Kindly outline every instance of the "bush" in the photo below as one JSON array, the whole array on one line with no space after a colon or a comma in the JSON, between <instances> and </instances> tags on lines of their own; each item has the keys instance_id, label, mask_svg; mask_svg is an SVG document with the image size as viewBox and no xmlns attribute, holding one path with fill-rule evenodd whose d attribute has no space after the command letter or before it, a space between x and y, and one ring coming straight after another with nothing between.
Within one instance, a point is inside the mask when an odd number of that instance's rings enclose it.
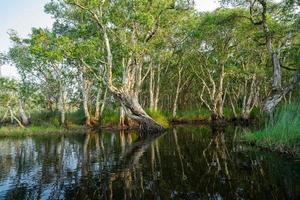
<instances>
[{"instance_id":1,"label":"bush","mask_svg":"<svg viewBox=\"0 0 300 200\"><path fill-rule=\"evenodd\" d=\"M54 126L58 126L60 125L59 114L60 113L53 111L55 112L49 112L43 111L41 112L36 112L31 114L30 119L32 125L36 126L40 126L49 125L49 124Z\"/></svg>"},{"instance_id":2,"label":"bush","mask_svg":"<svg viewBox=\"0 0 300 200\"><path fill-rule=\"evenodd\" d=\"M81 107L74 112L68 113L66 117L67 121L68 124L72 124L83 125L85 122L85 116L84 111L82 107Z\"/></svg>"}]
</instances>

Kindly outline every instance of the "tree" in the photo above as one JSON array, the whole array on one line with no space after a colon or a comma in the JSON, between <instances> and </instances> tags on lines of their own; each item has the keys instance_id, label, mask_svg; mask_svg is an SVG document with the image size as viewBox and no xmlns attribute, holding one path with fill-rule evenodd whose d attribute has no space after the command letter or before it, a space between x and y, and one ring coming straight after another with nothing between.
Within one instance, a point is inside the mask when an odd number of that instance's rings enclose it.
<instances>
[{"instance_id":1,"label":"tree","mask_svg":"<svg viewBox=\"0 0 300 200\"><path fill-rule=\"evenodd\" d=\"M143 109L139 102L139 95L143 79L142 73L145 60L145 52L148 45L157 32L162 23L167 23L168 15L177 13L172 10L174 6L173 1L154 1L150 2L136 1L121 1L115 2L101 1L82 1L66 0L65 3L72 9L79 9L89 15L92 20L97 26L102 35L105 46L106 56L106 83L111 93L120 100L123 108L129 117L139 122L140 127L143 131L152 132L163 130L163 127L153 120ZM111 38L113 34L118 35L121 39L120 43L124 45L123 56L116 62L111 46L114 42ZM116 67L112 67L118 63L124 63L123 68L123 75L124 79L121 87L116 86L113 80L113 70Z\"/></svg>"},{"instance_id":2,"label":"tree","mask_svg":"<svg viewBox=\"0 0 300 200\"><path fill-rule=\"evenodd\" d=\"M262 110L270 114L274 108L275 108L282 99L282 98L296 87L300 81L300 71L297 66L296 71L288 81L285 86L282 86L282 71L281 60L285 59L281 51L289 46L288 45L292 43L296 37L299 37L299 3L292 0L283 1L275 4L273 1L261 0L253 0L231 1L226 0L225 3L239 4L249 7L249 15L247 18L256 26L260 27L264 39L264 43L269 54L272 68L272 90L263 103ZM293 68L285 65L284 69L293 69Z\"/></svg>"}]
</instances>

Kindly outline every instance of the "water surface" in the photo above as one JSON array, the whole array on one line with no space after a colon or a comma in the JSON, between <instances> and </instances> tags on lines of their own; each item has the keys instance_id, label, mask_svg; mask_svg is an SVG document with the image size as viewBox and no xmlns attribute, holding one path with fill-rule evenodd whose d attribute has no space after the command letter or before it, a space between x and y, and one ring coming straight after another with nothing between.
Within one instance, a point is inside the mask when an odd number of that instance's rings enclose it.
<instances>
[{"instance_id":1,"label":"water surface","mask_svg":"<svg viewBox=\"0 0 300 200\"><path fill-rule=\"evenodd\" d=\"M30 137L19 139L8 138L0 140L0 199L118 199L300 199L300 162L285 159L275 154L262 152L250 147L242 145L236 142L242 132L241 128L230 127L225 130L213 130L207 126L197 127L188 126L174 128L161 135L142 136L134 132L113 132L87 133L83 135Z\"/></svg>"}]
</instances>

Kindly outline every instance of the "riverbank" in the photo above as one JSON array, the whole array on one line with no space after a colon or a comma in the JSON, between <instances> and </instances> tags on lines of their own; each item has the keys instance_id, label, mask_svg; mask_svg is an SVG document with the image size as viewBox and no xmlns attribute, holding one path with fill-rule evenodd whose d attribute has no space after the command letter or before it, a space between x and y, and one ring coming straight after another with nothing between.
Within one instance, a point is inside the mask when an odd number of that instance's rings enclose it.
<instances>
[{"instance_id":1,"label":"riverbank","mask_svg":"<svg viewBox=\"0 0 300 200\"><path fill-rule=\"evenodd\" d=\"M79 125L73 126L66 128L57 126L49 125L43 125L39 126L34 125L23 128L14 126L12 126L0 127L0 137L18 137L35 136L39 136L43 135L48 136L46 135L61 134L83 134L88 128Z\"/></svg>"},{"instance_id":2,"label":"riverbank","mask_svg":"<svg viewBox=\"0 0 300 200\"><path fill-rule=\"evenodd\" d=\"M281 153L294 157L300 157L300 105L296 102L290 104L284 105L275 111L273 121L268 121L262 129L257 131L251 132L245 134L243 139L247 142L255 145L261 148L267 149L271 151L275 151Z\"/></svg>"},{"instance_id":3,"label":"riverbank","mask_svg":"<svg viewBox=\"0 0 300 200\"><path fill-rule=\"evenodd\" d=\"M242 142L250 145L254 145L260 148L268 151L277 152L281 154L285 155L289 157L300 157L300 138L299 129L295 129L294 131L290 132L291 131L283 132L273 132L272 130L268 129L264 129L253 133L247 133L244 137L242 141Z\"/></svg>"}]
</instances>

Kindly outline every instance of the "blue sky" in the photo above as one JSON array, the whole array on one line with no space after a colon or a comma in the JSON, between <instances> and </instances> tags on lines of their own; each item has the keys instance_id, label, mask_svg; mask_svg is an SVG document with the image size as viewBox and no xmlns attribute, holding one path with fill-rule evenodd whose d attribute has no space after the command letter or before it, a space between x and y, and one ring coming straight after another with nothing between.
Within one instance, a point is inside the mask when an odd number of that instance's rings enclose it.
<instances>
[{"instance_id":1,"label":"blue sky","mask_svg":"<svg viewBox=\"0 0 300 200\"><path fill-rule=\"evenodd\" d=\"M50 28L53 21L50 16L44 13L44 5L51 0L0 0L0 52L5 52L9 49L10 45L9 37L7 33L9 29L13 29L17 31L21 37L26 37L30 32L32 27L48 27ZM198 10L203 11L211 11L215 9L218 5L215 0L195 0L196 5ZM18 75L15 68L12 66L3 65L1 68L2 75L11 77L18 78Z\"/></svg>"},{"instance_id":2,"label":"blue sky","mask_svg":"<svg viewBox=\"0 0 300 200\"><path fill-rule=\"evenodd\" d=\"M19 35L23 37L27 36L30 32L32 27L50 27L53 21L50 16L44 13L43 6L50 0L0 0L0 52L5 52L9 49L10 45L9 37L7 33L9 29L13 29L17 31ZM2 75L17 78L18 76L16 70L13 66L8 66L6 65L1 67Z\"/></svg>"}]
</instances>

